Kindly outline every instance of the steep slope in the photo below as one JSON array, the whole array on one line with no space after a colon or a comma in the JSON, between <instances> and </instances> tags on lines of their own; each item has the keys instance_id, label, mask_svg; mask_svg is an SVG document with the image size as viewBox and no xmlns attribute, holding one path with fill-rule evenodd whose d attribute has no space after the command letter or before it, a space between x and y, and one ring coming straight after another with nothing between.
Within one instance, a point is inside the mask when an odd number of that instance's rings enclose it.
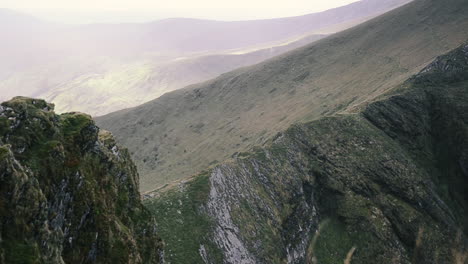
<instances>
[{"instance_id":1,"label":"steep slope","mask_svg":"<svg viewBox=\"0 0 468 264\"><path fill-rule=\"evenodd\" d=\"M390 93L365 106L357 114L341 114L302 124L295 124L266 143L248 153L240 153L231 159L171 188L148 195L147 206L157 217L161 234L166 243L167 262L179 263L341 263L348 257L355 263L465 263L468 256L468 195L468 43L460 48L436 60L420 73Z\"/></svg>"},{"instance_id":2,"label":"steep slope","mask_svg":"<svg viewBox=\"0 0 468 264\"><path fill-rule=\"evenodd\" d=\"M215 77L224 72L232 70L238 67L250 65L288 50L294 46L283 47L279 46L301 39L297 44L308 44L319 35L335 33L367 20L386 11L409 1L410 0L367 0L323 12L298 17L262 20L229 22L187 19L169 19L150 23L132 24L61 25L38 20L6 10L0 9L0 31L3 40L0 51L0 101L7 100L18 95L43 98L54 103L59 107L55 111L82 111L95 115L103 115L113 111L135 106L156 98L166 92ZM274 52L269 53L268 48L274 48ZM262 50L251 54L245 53Z\"/></svg>"},{"instance_id":3,"label":"steep slope","mask_svg":"<svg viewBox=\"0 0 468 264\"><path fill-rule=\"evenodd\" d=\"M101 126L113 132L122 143L129 148L140 171L142 191L148 191L174 180L189 176L234 154L259 144L296 121L311 120L345 111L360 103L370 100L390 89L417 72L437 56L456 47L468 38L468 3L463 0L417 0L372 20L304 47L251 67L247 67L222 75L216 79L167 94L153 101L133 109L120 111L97 119Z\"/></svg>"},{"instance_id":4,"label":"steep slope","mask_svg":"<svg viewBox=\"0 0 468 264\"><path fill-rule=\"evenodd\" d=\"M91 118L85 114L71 113L60 115L54 114L52 105L42 100L17 97L10 101L2 103L0 107L0 263L10 264L41 263L160 263L160 255L162 251L162 243L155 233L156 227L154 220L141 203L138 188L138 175L127 151L118 147L110 133L97 128Z\"/></svg>"}]
</instances>

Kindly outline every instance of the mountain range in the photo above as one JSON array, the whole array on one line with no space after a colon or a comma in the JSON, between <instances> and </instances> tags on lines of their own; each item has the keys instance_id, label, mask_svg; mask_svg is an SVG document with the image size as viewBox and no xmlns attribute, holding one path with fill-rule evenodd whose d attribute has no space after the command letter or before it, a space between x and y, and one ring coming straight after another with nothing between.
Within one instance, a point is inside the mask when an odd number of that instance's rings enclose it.
<instances>
[{"instance_id":1,"label":"mountain range","mask_svg":"<svg viewBox=\"0 0 468 264\"><path fill-rule=\"evenodd\" d=\"M355 25L409 1L410 0L365 0L342 7L319 13L296 17L276 19L230 22L178 18L138 24L109 24L65 25L44 21L19 13L4 9L0 10L0 33L4 39L0 53L2 60L0 64L0 100L7 100L14 96L21 95L43 98L56 104L58 112L81 111L97 116L118 110L139 105L156 98L167 92L216 77L220 74L244 66L251 65L284 52L319 39L324 36Z\"/></svg>"},{"instance_id":2,"label":"mountain range","mask_svg":"<svg viewBox=\"0 0 468 264\"><path fill-rule=\"evenodd\" d=\"M62 43L98 39L100 43L117 43L109 49L89 43L75 54L87 65L79 74L69 68L70 57L58 60L54 72L80 79L74 84L67 83L55 93L57 106L40 99L18 96L0 104L0 264L48 263L57 264L72 263L303 264L333 264L337 263L466 264L468 258L468 0L416 0L409 2L368 0L318 14L301 17L249 22L219 22L181 19L160 21L175 26L164 44L152 45L150 36L134 24L123 24L121 33L111 31L112 25L62 26L9 12L0 19L17 22L18 28L8 34L21 36L26 51L37 34L22 34L35 26L35 32L72 32ZM80 82L110 92L109 98L118 102L116 78L87 78L97 67L104 72L110 65L118 65L118 76L127 76L128 94L151 89L150 83L162 74L168 82L176 82L178 76L164 70L184 72L187 82L196 81L205 67L218 68L218 77L169 92L144 104L95 118L80 112L54 113L61 101L85 105L103 102L97 112L111 111L105 96L85 94ZM38 53L29 58L25 52L4 54L14 58L1 64L11 70L39 67L46 57L56 60L59 53L70 54L73 47L62 46L65 50L55 53ZM246 37L260 28L268 34L231 42L204 43L197 36L223 35L218 27L222 24L234 32L237 25L247 26ZM336 14L330 27L344 29L336 33L320 30L303 34L301 22L322 25L323 14ZM341 23L352 15L367 14L352 7L377 7L371 3L397 7L383 14ZM143 59L161 58L167 66L142 68L130 43L137 43ZM186 20L201 31L183 33ZM293 34L272 46L270 40L282 34ZM64 35L54 35L42 48L53 48L52 42ZM10 79L11 92L22 93ZM281 23L295 26L290 30L280 28ZM141 37L119 42L123 36ZM240 48L228 51L229 44ZM186 44L183 39L191 39L193 45ZM202 53L219 47L221 51Z\"/></svg>"}]
</instances>

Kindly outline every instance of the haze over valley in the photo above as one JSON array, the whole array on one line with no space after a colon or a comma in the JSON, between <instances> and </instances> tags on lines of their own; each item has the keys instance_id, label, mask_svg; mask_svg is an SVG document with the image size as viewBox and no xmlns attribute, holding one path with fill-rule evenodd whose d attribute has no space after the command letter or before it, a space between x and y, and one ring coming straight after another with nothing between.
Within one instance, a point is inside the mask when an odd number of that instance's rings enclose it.
<instances>
[{"instance_id":1,"label":"haze over valley","mask_svg":"<svg viewBox=\"0 0 468 264\"><path fill-rule=\"evenodd\" d=\"M252 21L228 22L179 18L143 23L70 25L49 22L7 9L0 9L0 33L4 38L0 55L3 59L0 63L0 100L6 100L16 95L40 97L56 104L58 112L81 111L97 116L118 110L139 105L156 98L167 92L174 90L215 77L222 73L244 66L251 65L357 24L407 2L406 0L387 0L383 2L372 0L368 0L320 13L288 18Z\"/></svg>"}]
</instances>

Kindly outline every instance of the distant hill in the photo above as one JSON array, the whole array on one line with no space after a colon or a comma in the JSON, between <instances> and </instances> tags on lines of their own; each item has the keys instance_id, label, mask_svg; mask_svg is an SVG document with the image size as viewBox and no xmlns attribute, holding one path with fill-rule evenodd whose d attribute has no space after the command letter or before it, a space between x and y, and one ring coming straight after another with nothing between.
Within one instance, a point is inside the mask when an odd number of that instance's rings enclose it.
<instances>
[{"instance_id":1,"label":"distant hill","mask_svg":"<svg viewBox=\"0 0 468 264\"><path fill-rule=\"evenodd\" d=\"M178 179L190 176L237 153L245 151L262 144L278 132L299 121L308 121L340 113L354 111L356 107L369 101L390 90L420 70L436 57L458 46L468 38L468 4L461 0L417 0L406 5L353 28L259 64L224 74L215 79L167 94L155 100L135 108L116 112L97 119L101 126L113 132L122 143L130 149L140 171L142 191L148 191Z\"/></svg>"},{"instance_id":2,"label":"distant hill","mask_svg":"<svg viewBox=\"0 0 468 264\"><path fill-rule=\"evenodd\" d=\"M158 97L166 92L215 77L222 73L244 66L254 64L298 46L307 44L321 37L353 26L409 1L410 0L366 0L323 12L296 17L262 20L227 22L178 18L138 24L111 24L65 25L43 21L17 12L0 9L0 34L2 38L0 69L0 100L6 100L18 95L40 97L56 103L58 112L76 110L90 113L94 115L102 115L112 111L135 106Z\"/></svg>"},{"instance_id":3,"label":"distant hill","mask_svg":"<svg viewBox=\"0 0 468 264\"><path fill-rule=\"evenodd\" d=\"M273 42L316 32L336 25L345 24L354 21L372 17L409 2L408 0L363 0L344 6L317 13L294 17L273 19L229 22L215 21L192 19L169 19L155 22L149 25L152 36L164 36L165 41L156 46L157 49L172 51L176 50L185 52L190 51L217 51L249 47L261 44Z\"/></svg>"},{"instance_id":4,"label":"distant hill","mask_svg":"<svg viewBox=\"0 0 468 264\"><path fill-rule=\"evenodd\" d=\"M43 96L56 103L58 111L64 112L77 110L88 111L95 115L108 113L117 110L137 106L158 97L167 92L215 77L221 74L243 66L254 64L316 40L323 38L326 35L312 35L282 46L277 46L244 53L229 53L176 58L169 61L157 63L145 59L140 62L119 64L115 64L112 69L104 72L83 74L64 84L54 89L46 91Z\"/></svg>"},{"instance_id":5,"label":"distant hill","mask_svg":"<svg viewBox=\"0 0 468 264\"><path fill-rule=\"evenodd\" d=\"M178 54L191 52L222 51L250 47L279 41L280 42L293 37L308 35L318 30L323 30L329 27L377 15L410 1L408 0L364 0L341 7L317 13L294 17L272 19L230 22L209 20L181 18L166 19L147 23L69 25L55 30L44 36L44 40L50 46L60 45L59 51L69 51L102 55L115 54L119 56L145 52L174 52ZM16 21L21 24L32 20L34 18L13 11L3 10L0 15L6 16L9 21ZM13 25L4 24L2 28L14 28ZM30 33L27 28L19 28L24 33Z\"/></svg>"},{"instance_id":6,"label":"distant hill","mask_svg":"<svg viewBox=\"0 0 468 264\"><path fill-rule=\"evenodd\" d=\"M18 26L21 25L38 26L38 24L48 23L46 22L33 16L20 12L4 8L0 8L0 27L3 29L9 28L13 28L11 24L6 24L9 23L13 23Z\"/></svg>"}]
</instances>

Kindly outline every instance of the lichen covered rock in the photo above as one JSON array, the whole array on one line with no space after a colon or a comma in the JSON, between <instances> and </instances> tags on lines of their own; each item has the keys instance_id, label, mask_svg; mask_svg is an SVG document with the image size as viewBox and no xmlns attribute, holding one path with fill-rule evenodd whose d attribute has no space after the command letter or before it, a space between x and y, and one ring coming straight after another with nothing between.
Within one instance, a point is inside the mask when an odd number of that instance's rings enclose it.
<instances>
[{"instance_id":1,"label":"lichen covered rock","mask_svg":"<svg viewBox=\"0 0 468 264\"><path fill-rule=\"evenodd\" d=\"M0 109L0 263L160 263L161 243L156 233L156 225L150 214L141 204L138 188L138 173L126 150L118 147L109 132L100 131L88 115L80 113L54 114L52 105L42 100L18 97L1 104Z\"/></svg>"}]
</instances>

